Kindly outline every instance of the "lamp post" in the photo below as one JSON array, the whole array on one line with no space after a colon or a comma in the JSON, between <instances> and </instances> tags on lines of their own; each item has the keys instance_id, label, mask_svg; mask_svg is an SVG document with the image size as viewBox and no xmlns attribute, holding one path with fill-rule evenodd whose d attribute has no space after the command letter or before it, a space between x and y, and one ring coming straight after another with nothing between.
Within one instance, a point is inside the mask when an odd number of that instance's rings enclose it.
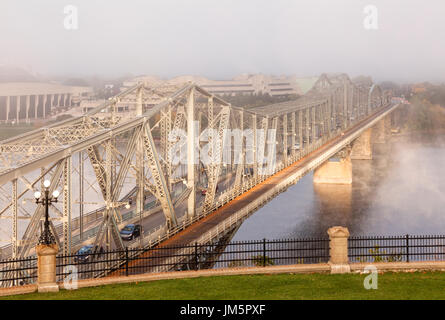
<instances>
[{"instance_id":1,"label":"lamp post","mask_svg":"<svg viewBox=\"0 0 445 320\"><path fill-rule=\"evenodd\" d=\"M49 205L58 202L59 191L55 189L50 197L49 191L50 181L45 179L44 184L45 188L43 192L43 197L41 192L37 191L33 194L36 200L36 204L43 204L45 207L45 216L44 229L39 239L39 244L48 245L56 244L54 235L51 232L49 226Z\"/></svg>"}]
</instances>

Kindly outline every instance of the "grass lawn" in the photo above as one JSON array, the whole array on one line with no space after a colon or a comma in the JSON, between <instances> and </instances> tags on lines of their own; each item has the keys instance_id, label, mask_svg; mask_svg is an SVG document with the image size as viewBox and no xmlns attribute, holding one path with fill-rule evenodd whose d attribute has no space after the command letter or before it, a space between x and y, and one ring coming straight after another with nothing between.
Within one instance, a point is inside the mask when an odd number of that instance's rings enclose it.
<instances>
[{"instance_id":1,"label":"grass lawn","mask_svg":"<svg viewBox=\"0 0 445 320\"><path fill-rule=\"evenodd\" d=\"M415 273L387 273L378 275L378 290L364 290L363 281L366 275L352 274L335 275L325 274L297 274L234 276L206 277L188 279L164 280L152 282L103 286L70 291L62 290L58 293L32 294L4 297L0 299L86 299L90 300L107 299L206 299L214 300L236 299L264 299L268 300L281 299L385 299L445 299L445 272L419 272Z\"/></svg>"},{"instance_id":2,"label":"grass lawn","mask_svg":"<svg viewBox=\"0 0 445 320\"><path fill-rule=\"evenodd\" d=\"M36 129L33 125L29 125L25 124L21 125L9 125L3 124L1 125L0 126L0 140L4 140L24 133Z\"/></svg>"}]
</instances>

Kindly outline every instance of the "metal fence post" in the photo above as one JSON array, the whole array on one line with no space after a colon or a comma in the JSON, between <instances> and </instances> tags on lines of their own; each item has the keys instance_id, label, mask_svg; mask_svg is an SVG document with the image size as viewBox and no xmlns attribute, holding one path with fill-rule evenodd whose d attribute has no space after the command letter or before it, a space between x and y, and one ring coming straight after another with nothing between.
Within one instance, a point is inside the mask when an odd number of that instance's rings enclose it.
<instances>
[{"instance_id":1,"label":"metal fence post","mask_svg":"<svg viewBox=\"0 0 445 320\"><path fill-rule=\"evenodd\" d=\"M406 237L406 262L409 262L409 234L407 234Z\"/></svg>"},{"instance_id":2,"label":"metal fence post","mask_svg":"<svg viewBox=\"0 0 445 320\"><path fill-rule=\"evenodd\" d=\"M195 242L195 246L194 255L195 263L196 267L195 267L197 271L199 269L198 258L198 244L199 243Z\"/></svg>"},{"instance_id":3,"label":"metal fence post","mask_svg":"<svg viewBox=\"0 0 445 320\"><path fill-rule=\"evenodd\" d=\"M127 277L129 274L129 268L127 267L129 267L128 263L129 265L129 260L128 247L126 247L125 254L125 260L126 258L125 272Z\"/></svg>"},{"instance_id":4,"label":"metal fence post","mask_svg":"<svg viewBox=\"0 0 445 320\"><path fill-rule=\"evenodd\" d=\"M266 240L264 237L263 242L263 267L267 266L266 265Z\"/></svg>"}]
</instances>

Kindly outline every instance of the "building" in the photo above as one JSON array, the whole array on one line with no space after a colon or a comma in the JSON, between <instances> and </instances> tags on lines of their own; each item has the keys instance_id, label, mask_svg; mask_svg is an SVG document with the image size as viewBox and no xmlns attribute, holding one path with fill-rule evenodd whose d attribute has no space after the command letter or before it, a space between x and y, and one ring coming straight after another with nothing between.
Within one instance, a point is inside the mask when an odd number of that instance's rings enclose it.
<instances>
[{"instance_id":1,"label":"building","mask_svg":"<svg viewBox=\"0 0 445 320\"><path fill-rule=\"evenodd\" d=\"M83 99L87 99L93 94L93 89L90 87L68 86L50 83L32 82L6 82L0 84L0 122L13 122L18 123L22 121L30 122L33 119L43 118L44 119L60 111L74 106L78 106Z\"/></svg>"},{"instance_id":2,"label":"building","mask_svg":"<svg viewBox=\"0 0 445 320\"><path fill-rule=\"evenodd\" d=\"M176 86L179 88L188 82L192 82L207 90L209 92L219 96L229 95L233 96L239 94L247 95L268 94L272 96L303 95L312 88L313 84L317 81L318 77L304 78L298 78L294 76L269 76L261 74L251 75L253 74L242 74L230 80L211 80L204 77L192 76L181 76L166 80L161 79L153 76L141 76L124 82L121 91L133 86L138 83L143 82L152 87L167 86ZM118 104L120 110L134 110L135 98L128 101L123 101ZM143 106L144 110L148 109L161 101L161 98L151 97L151 101L144 100Z\"/></svg>"},{"instance_id":3,"label":"building","mask_svg":"<svg viewBox=\"0 0 445 320\"><path fill-rule=\"evenodd\" d=\"M246 94L250 95L261 94L268 94L272 96L295 95L301 95L309 90L318 78L298 78L294 76L271 76L260 74L243 74L229 80L211 80L203 77L191 76L182 76L173 78L169 80L163 80L159 78L151 76L143 76L124 82L124 88L130 87L139 82L145 82L150 85L157 86L162 84L179 85L183 83L192 82L207 90L211 93L221 95L227 95Z\"/></svg>"}]
</instances>

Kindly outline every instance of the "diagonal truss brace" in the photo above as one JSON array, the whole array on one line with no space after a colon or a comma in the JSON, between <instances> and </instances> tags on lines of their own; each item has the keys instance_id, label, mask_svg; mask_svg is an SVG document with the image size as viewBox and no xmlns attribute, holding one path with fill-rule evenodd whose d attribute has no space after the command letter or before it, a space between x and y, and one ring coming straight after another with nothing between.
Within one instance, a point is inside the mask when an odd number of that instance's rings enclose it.
<instances>
[{"instance_id":1,"label":"diagonal truss brace","mask_svg":"<svg viewBox=\"0 0 445 320\"><path fill-rule=\"evenodd\" d=\"M220 121L217 140L215 143L211 142L215 149L212 148L212 153L210 158L211 162L208 167L208 186L206 194L204 201L204 209L209 209L213 205L215 197L217 184L219 178L222 160L222 156L223 142L225 137L224 134L226 133L230 118L230 109L228 106L224 106L220 112Z\"/></svg>"},{"instance_id":2,"label":"diagonal truss brace","mask_svg":"<svg viewBox=\"0 0 445 320\"><path fill-rule=\"evenodd\" d=\"M151 173L154 183L156 190L156 195L161 204L164 214L166 218L168 227L172 227L177 225L177 220L165 177L164 176L154 141L151 133L150 126L147 121L144 126L144 134L143 139L145 152L147 157L148 169Z\"/></svg>"}]
</instances>

